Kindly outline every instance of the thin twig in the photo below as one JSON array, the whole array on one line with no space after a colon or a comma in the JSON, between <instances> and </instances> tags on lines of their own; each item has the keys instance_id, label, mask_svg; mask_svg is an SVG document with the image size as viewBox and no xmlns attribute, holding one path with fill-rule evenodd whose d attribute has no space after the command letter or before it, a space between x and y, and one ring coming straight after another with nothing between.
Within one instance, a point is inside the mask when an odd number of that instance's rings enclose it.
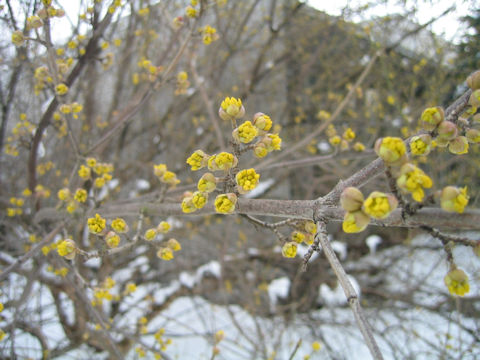
<instances>
[{"instance_id":1,"label":"thin twig","mask_svg":"<svg viewBox=\"0 0 480 360\"><path fill-rule=\"evenodd\" d=\"M367 320L362 308L357 294L350 281L349 280L345 271L338 259L328 239L328 235L326 231L326 222L322 219L316 219L317 231L316 237L318 237L323 250L339 282L343 289L348 302L354 314L358 326L361 332L373 358L377 360L383 359L382 354L373 336L372 330Z\"/></svg>"}]
</instances>

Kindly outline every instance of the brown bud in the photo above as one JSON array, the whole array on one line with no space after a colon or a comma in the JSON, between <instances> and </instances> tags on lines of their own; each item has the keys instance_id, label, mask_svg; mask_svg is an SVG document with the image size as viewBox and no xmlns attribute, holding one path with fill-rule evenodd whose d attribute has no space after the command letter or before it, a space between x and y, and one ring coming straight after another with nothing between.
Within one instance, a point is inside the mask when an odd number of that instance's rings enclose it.
<instances>
[{"instance_id":1,"label":"brown bud","mask_svg":"<svg viewBox=\"0 0 480 360\"><path fill-rule=\"evenodd\" d=\"M479 89L480 87L480 70L478 70L469 75L466 81L468 86L473 90Z\"/></svg>"}]
</instances>

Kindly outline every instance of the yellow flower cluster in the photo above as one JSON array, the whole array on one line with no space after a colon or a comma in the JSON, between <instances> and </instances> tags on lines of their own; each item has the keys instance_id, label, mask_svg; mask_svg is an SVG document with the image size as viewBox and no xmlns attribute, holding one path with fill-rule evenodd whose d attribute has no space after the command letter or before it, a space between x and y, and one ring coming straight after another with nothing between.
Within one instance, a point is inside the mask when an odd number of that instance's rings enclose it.
<instances>
[{"instance_id":1,"label":"yellow flower cluster","mask_svg":"<svg viewBox=\"0 0 480 360\"><path fill-rule=\"evenodd\" d=\"M284 244L282 248L282 255L285 257L289 258L293 258L296 256L297 252L297 243L295 242L288 242Z\"/></svg>"},{"instance_id":2,"label":"yellow flower cluster","mask_svg":"<svg viewBox=\"0 0 480 360\"><path fill-rule=\"evenodd\" d=\"M197 189L202 192L206 192L209 193L215 190L216 188L217 179L215 177L212 173L205 173L199 180L197 185Z\"/></svg>"},{"instance_id":3,"label":"yellow flower cluster","mask_svg":"<svg viewBox=\"0 0 480 360\"><path fill-rule=\"evenodd\" d=\"M20 144L24 142L29 142L30 140L29 138L34 130L36 129L36 126L27 120L26 114L20 113L19 120L13 128L12 131L12 136L8 136L6 139L5 149L5 153L11 156L15 157L19 155L18 149L16 144Z\"/></svg>"},{"instance_id":4,"label":"yellow flower cluster","mask_svg":"<svg viewBox=\"0 0 480 360\"><path fill-rule=\"evenodd\" d=\"M428 155L431 149L431 136L428 134L422 134L424 135L414 136L410 141L410 150L413 155L424 156Z\"/></svg>"},{"instance_id":5,"label":"yellow flower cluster","mask_svg":"<svg viewBox=\"0 0 480 360\"><path fill-rule=\"evenodd\" d=\"M7 216L10 217L18 216L23 214L23 212L22 208L25 202L23 198L21 198L11 197L9 200L10 204L14 207L8 207L7 210Z\"/></svg>"},{"instance_id":6,"label":"yellow flower cluster","mask_svg":"<svg viewBox=\"0 0 480 360\"><path fill-rule=\"evenodd\" d=\"M241 193L245 193L249 191L254 189L258 184L260 176L260 175L256 173L255 169L252 168L248 169L242 170L236 174L236 182L238 186L238 191Z\"/></svg>"},{"instance_id":7,"label":"yellow flower cluster","mask_svg":"<svg viewBox=\"0 0 480 360\"><path fill-rule=\"evenodd\" d=\"M87 220L87 224L90 232L94 234L101 234L104 230L106 226L106 220L103 218L97 213L96 215L95 213L95 217L90 218Z\"/></svg>"},{"instance_id":8,"label":"yellow flower cluster","mask_svg":"<svg viewBox=\"0 0 480 360\"><path fill-rule=\"evenodd\" d=\"M406 153L406 147L402 139L397 137L385 137L377 140L375 144L375 150L378 156L383 159L385 163L391 164L395 164L395 163L403 160Z\"/></svg>"},{"instance_id":9,"label":"yellow flower cluster","mask_svg":"<svg viewBox=\"0 0 480 360\"><path fill-rule=\"evenodd\" d=\"M175 95L179 95L186 94L189 87L190 87L190 83L188 79L188 74L184 71L182 71L177 74L177 82L176 86Z\"/></svg>"},{"instance_id":10,"label":"yellow flower cluster","mask_svg":"<svg viewBox=\"0 0 480 360\"><path fill-rule=\"evenodd\" d=\"M124 233L128 232L129 228L124 219L120 218L117 218L113 220L111 224L112 229L118 233Z\"/></svg>"},{"instance_id":11,"label":"yellow flower cluster","mask_svg":"<svg viewBox=\"0 0 480 360\"><path fill-rule=\"evenodd\" d=\"M217 40L218 40L219 37L217 33L217 30L209 25L206 25L206 26L199 29L199 31L202 35L202 40L205 45L208 45Z\"/></svg>"},{"instance_id":12,"label":"yellow flower cluster","mask_svg":"<svg viewBox=\"0 0 480 360\"><path fill-rule=\"evenodd\" d=\"M172 238L167 241L167 242L165 247L161 247L157 252L157 256L162 259L167 261L171 260L175 257L174 256L173 252L176 252L181 250L181 245L176 239Z\"/></svg>"},{"instance_id":13,"label":"yellow flower cluster","mask_svg":"<svg viewBox=\"0 0 480 360\"><path fill-rule=\"evenodd\" d=\"M216 197L214 205L215 205L216 212L223 214L230 214L234 212L236 203L237 201L237 196L233 193L228 193L226 194L221 194Z\"/></svg>"},{"instance_id":14,"label":"yellow flower cluster","mask_svg":"<svg viewBox=\"0 0 480 360\"><path fill-rule=\"evenodd\" d=\"M120 236L113 231L109 231L105 237L105 241L106 243L109 248L117 248L120 242Z\"/></svg>"},{"instance_id":15,"label":"yellow flower cluster","mask_svg":"<svg viewBox=\"0 0 480 360\"><path fill-rule=\"evenodd\" d=\"M424 188L431 188L433 184L431 178L426 175L423 171L414 165L409 163L405 163L400 170L400 175L397 179L397 185L402 191L411 193L413 199L418 202L422 202L424 197Z\"/></svg>"},{"instance_id":16,"label":"yellow flower cluster","mask_svg":"<svg viewBox=\"0 0 480 360\"><path fill-rule=\"evenodd\" d=\"M258 131L256 127L249 121L245 121L244 123L240 125L237 129L234 130L232 134L233 138L239 142L244 143L248 143L252 141L258 134Z\"/></svg>"},{"instance_id":17,"label":"yellow flower cluster","mask_svg":"<svg viewBox=\"0 0 480 360\"><path fill-rule=\"evenodd\" d=\"M463 213L465 207L468 203L469 197L467 194L467 187L460 188L452 186L447 186L442 190L441 194L441 198L440 200L442 209L446 211L451 212Z\"/></svg>"},{"instance_id":18,"label":"yellow flower cluster","mask_svg":"<svg viewBox=\"0 0 480 360\"><path fill-rule=\"evenodd\" d=\"M171 171L168 171L167 166L164 164L157 164L159 165L154 165L154 174L159 178L160 182L167 184L172 187L175 187L180 181L177 177L175 173Z\"/></svg>"},{"instance_id":19,"label":"yellow flower cluster","mask_svg":"<svg viewBox=\"0 0 480 360\"><path fill-rule=\"evenodd\" d=\"M342 193L340 199L341 206L346 211L342 225L344 232L349 233L355 233L363 231L368 225L370 221L370 217L377 219L382 219L388 217L391 212L396 209L398 202L396 198L392 195L376 191L372 192L365 201L363 195L357 188L351 187L347 187Z\"/></svg>"},{"instance_id":20,"label":"yellow flower cluster","mask_svg":"<svg viewBox=\"0 0 480 360\"><path fill-rule=\"evenodd\" d=\"M382 192L374 191L369 196L364 202L363 207L363 211L370 216L376 219L383 219L389 216L390 213L397 207L398 203L397 199L392 195L388 195Z\"/></svg>"},{"instance_id":21,"label":"yellow flower cluster","mask_svg":"<svg viewBox=\"0 0 480 360\"><path fill-rule=\"evenodd\" d=\"M201 150L196 150L188 159L187 157L186 163L190 165L192 171L196 171L206 166L207 166L210 156Z\"/></svg>"},{"instance_id":22,"label":"yellow flower cluster","mask_svg":"<svg viewBox=\"0 0 480 360\"><path fill-rule=\"evenodd\" d=\"M66 258L67 259L71 260L75 257L76 253L75 252L76 247L74 241L70 239L66 239L62 241L57 245L57 251L59 255Z\"/></svg>"},{"instance_id":23,"label":"yellow flower cluster","mask_svg":"<svg viewBox=\"0 0 480 360\"><path fill-rule=\"evenodd\" d=\"M464 296L465 294L469 292L470 288L469 286L468 277L463 270L455 268L448 273L447 274L444 279L445 284L452 295Z\"/></svg>"},{"instance_id":24,"label":"yellow flower cluster","mask_svg":"<svg viewBox=\"0 0 480 360\"><path fill-rule=\"evenodd\" d=\"M219 111L219 115L222 119L226 121L235 119L243 117L245 113L245 108L243 107L241 99L232 97L226 97L222 102Z\"/></svg>"},{"instance_id":25,"label":"yellow flower cluster","mask_svg":"<svg viewBox=\"0 0 480 360\"><path fill-rule=\"evenodd\" d=\"M237 165L238 161L236 157L233 154L225 152L221 152L221 153L214 155L210 156L208 159L208 169L212 171L229 171L229 170Z\"/></svg>"},{"instance_id":26,"label":"yellow flower cluster","mask_svg":"<svg viewBox=\"0 0 480 360\"><path fill-rule=\"evenodd\" d=\"M55 89L57 95L61 96L65 95L68 91L68 86L62 83L61 83L57 85Z\"/></svg>"}]
</instances>

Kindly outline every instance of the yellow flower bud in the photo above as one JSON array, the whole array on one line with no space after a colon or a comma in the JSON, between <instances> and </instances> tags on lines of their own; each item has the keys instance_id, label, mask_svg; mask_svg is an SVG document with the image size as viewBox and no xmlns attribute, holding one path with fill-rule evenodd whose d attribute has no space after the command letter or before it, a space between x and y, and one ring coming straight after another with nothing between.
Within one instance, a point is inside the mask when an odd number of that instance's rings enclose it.
<instances>
[{"instance_id":1,"label":"yellow flower bud","mask_svg":"<svg viewBox=\"0 0 480 360\"><path fill-rule=\"evenodd\" d=\"M452 295L464 296L465 294L469 292L469 286L468 277L464 271L460 269L455 268L448 273L447 274L444 279L445 284Z\"/></svg>"},{"instance_id":2,"label":"yellow flower bud","mask_svg":"<svg viewBox=\"0 0 480 360\"><path fill-rule=\"evenodd\" d=\"M248 143L250 142L257 136L258 132L257 128L255 126L254 127L250 121L246 121L237 128L232 132L232 137L238 142L244 143Z\"/></svg>"},{"instance_id":3,"label":"yellow flower bud","mask_svg":"<svg viewBox=\"0 0 480 360\"><path fill-rule=\"evenodd\" d=\"M421 169L410 163L406 163L401 167L400 171L400 175L397 179L397 185L402 191L411 193L413 199L418 202L422 202L424 197L424 188L431 188L433 184L431 178L426 175Z\"/></svg>"},{"instance_id":4,"label":"yellow flower bud","mask_svg":"<svg viewBox=\"0 0 480 360\"><path fill-rule=\"evenodd\" d=\"M401 138L395 137L385 137L377 140L375 144L375 150L378 156L383 159L386 163L393 164L406 160L406 147L404 143Z\"/></svg>"},{"instance_id":5,"label":"yellow flower bud","mask_svg":"<svg viewBox=\"0 0 480 360\"><path fill-rule=\"evenodd\" d=\"M120 242L120 237L113 231L109 231L105 237L105 241L108 247L110 248L114 248L118 246Z\"/></svg>"},{"instance_id":6,"label":"yellow flower bud","mask_svg":"<svg viewBox=\"0 0 480 360\"><path fill-rule=\"evenodd\" d=\"M344 220L342 224L342 228L345 233L357 233L362 231L369 225L370 219L368 215L361 210L351 212L347 212L344 216Z\"/></svg>"},{"instance_id":7,"label":"yellow flower bud","mask_svg":"<svg viewBox=\"0 0 480 360\"><path fill-rule=\"evenodd\" d=\"M272 122L271 118L267 115L263 114L265 113L257 112L253 117L253 125L259 130L264 131L268 131L270 130L272 126Z\"/></svg>"},{"instance_id":8,"label":"yellow flower bud","mask_svg":"<svg viewBox=\"0 0 480 360\"><path fill-rule=\"evenodd\" d=\"M18 30L12 33L11 39L12 43L16 46L20 46L24 43L25 39L25 38L22 32Z\"/></svg>"},{"instance_id":9,"label":"yellow flower bud","mask_svg":"<svg viewBox=\"0 0 480 360\"><path fill-rule=\"evenodd\" d=\"M389 216L392 211L396 209L398 202L396 198L392 195L383 193L374 190L364 202L362 209L366 214L376 219L383 219Z\"/></svg>"},{"instance_id":10,"label":"yellow flower bud","mask_svg":"<svg viewBox=\"0 0 480 360\"><path fill-rule=\"evenodd\" d=\"M186 161L186 163L190 165L192 171L196 171L206 166L207 166L209 157L206 153L201 150L196 150Z\"/></svg>"},{"instance_id":11,"label":"yellow flower bud","mask_svg":"<svg viewBox=\"0 0 480 360\"><path fill-rule=\"evenodd\" d=\"M453 154L460 155L469 153L468 152L469 146L469 142L465 136L459 136L454 139L450 141L449 142L448 147L449 151Z\"/></svg>"},{"instance_id":12,"label":"yellow flower bud","mask_svg":"<svg viewBox=\"0 0 480 360\"><path fill-rule=\"evenodd\" d=\"M218 213L227 214L233 213L235 209L235 207L237 200L237 196L233 193L229 193L227 194L221 194L216 197L215 202L215 208Z\"/></svg>"},{"instance_id":13,"label":"yellow flower bud","mask_svg":"<svg viewBox=\"0 0 480 360\"><path fill-rule=\"evenodd\" d=\"M211 173L205 173L200 179L197 185L198 190L204 192L210 193L216 189L216 184L217 180L213 174Z\"/></svg>"},{"instance_id":14,"label":"yellow flower bud","mask_svg":"<svg viewBox=\"0 0 480 360\"><path fill-rule=\"evenodd\" d=\"M423 134L421 135L412 137L409 144L410 146L411 153L414 155L425 156L429 154L431 150L431 142L432 140L430 135L428 134Z\"/></svg>"},{"instance_id":15,"label":"yellow flower bud","mask_svg":"<svg viewBox=\"0 0 480 360\"><path fill-rule=\"evenodd\" d=\"M258 184L260 176L260 175L255 172L255 169L251 168L252 169L246 169L241 171L237 173L236 178L236 182L238 186L238 191L241 193L245 193L249 191L254 189Z\"/></svg>"},{"instance_id":16,"label":"yellow flower bud","mask_svg":"<svg viewBox=\"0 0 480 360\"><path fill-rule=\"evenodd\" d=\"M164 248L160 248L157 252L157 256L162 259L168 261L173 259L174 257L172 249L168 247L162 247Z\"/></svg>"},{"instance_id":17,"label":"yellow flower bud","mask_svg":"<svg viewBox=\"0 0 480 360\"><path fill-rule=\"evenodd\" d=\"M75 242L71 239L66 239L59 243L57 247L57 251L60 256L64 257L69 260L73 260L74 259L76 254L75 249L76 249Z\"/></svg>"},{"instance_id":18,"label":"yellow flower bud","mask_svg":"<svg viewBox=\"0 0 480 360\"><path fill-rule=\"evenodd\" d=\"M461 188L456 187L452 186L447 186L442 190L441 194L441 198L440 200L442 209L446 211L451 212L463 213L465 207L468 203L469 197L467 194L467 187Z\"/></svg>"},{"instance_id":19,"label":"yellow flower bud","mask_svg":"<svg viewBox=\"0 0 480 360\"><path fill-rule=\"evenodd\" d=\"M465 135L469 143L472 143L477 144L475 143L480 143L480 131L476 129L470 128L466 130Z\"/></svg>"},{"instance_id":20,"label":"yellow flower bud","mask_svg":"<svg viewBox=\"0 0 480 360\"><path fill-rule=\"evenodd\" d=\"M170 239L169 239L167 243L167 247L174 251L179 251L181 250L181 246L179 242L176 239L172 238Z\"/></svg>"},{"instance_id":21,"label":"yellow flower bud","mask_svg":"<svg viewBox=\"0 0 480 360\"><path fill-rule=\"evenodd\" d=\"M340 197L340 203L343 209L349 212L353 212L358 210L362 207L364 199L362 192L358 189L354 187L346 187L343 191Z\"/></svg>"},{"instance_id":22,"label":"yellow flower bud","mask_svg":"<svg viewBox=\"0 0 480 360\"><path fill-rule=\"evenodd\" d=\"M421 116L420 120L420 124L422 128L428 131L433 131L444 119L444 112L442 108L440 107L432 107L424 110Z\"/></svg>"},{"instance_id":23,"label":"yellow flower bud","mask_svg":"<svg viewBox=\"0 0 480 360\"><path fill-rule=\"evenodd\" d=\"M284 244L282 248L282 255L285 257L289 258L293 258L296 256L297 252L297 243L293 242L288 242Z\"/></svg>"},{"instance_id":24,"label":"yellow flower bud","mask_svg":"<svg viewBox=\"0 0 480 360\"><path fill-rule=\"evenodd\" d=\"M219 116L224 120L232 120L236 118L240 118L244 116L245 112L245 108L244 108L240 99L236 99L232 97L226 97L222 102L219 111Z\"/></svg>"}]
</instances>

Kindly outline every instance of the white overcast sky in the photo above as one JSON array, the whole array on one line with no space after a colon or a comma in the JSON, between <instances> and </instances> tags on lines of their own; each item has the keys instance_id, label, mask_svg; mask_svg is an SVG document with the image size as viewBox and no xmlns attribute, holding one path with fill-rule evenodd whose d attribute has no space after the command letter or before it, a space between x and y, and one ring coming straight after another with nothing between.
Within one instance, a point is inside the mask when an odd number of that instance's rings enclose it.
<instances>
[{"instance_id":1,"label":"white overcast sky","mask_svg":"<svg viewBox=\"0 0 480 360\"><path fill-rule=\"evenodd\" d=\"M447 40L456 42L460 40L460 36L463 32L462 24L457 20L461 17L467 15L473 6L475 1L430 0L407 0L405 1L397 1L402 5L393 5L393 0L385 5L376 6L366 13L367 16L382 16L388 14L401 13L405 13L405 9L418 8L415 17L419 24L425 23L442 13L456 3L456 9L438 20L429 27L435 33L442 36ZM353 8L365 3L368 1L362 0L335 0L331 1L319 0L307 0L308 4L329 14L338 16L347 5ZM362 19L354 17L353 21L358 21Z\"/></svg>"}]
</instances>

